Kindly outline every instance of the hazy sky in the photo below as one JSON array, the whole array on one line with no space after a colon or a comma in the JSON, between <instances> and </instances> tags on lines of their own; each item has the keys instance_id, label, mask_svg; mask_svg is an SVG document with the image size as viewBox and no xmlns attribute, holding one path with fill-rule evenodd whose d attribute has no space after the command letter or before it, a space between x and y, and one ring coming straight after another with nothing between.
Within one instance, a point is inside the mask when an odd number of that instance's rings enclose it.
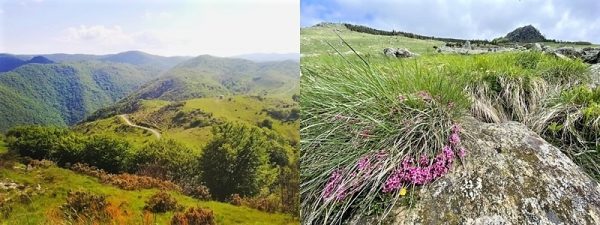
<instances>
[{"instance_id":1,"label":"hazy sky","mask_svg":"<svg viewBox=\"0 0 600 225\"><path fill-rule=\"evenodd\" d=\"M11 0L0 0L0 52L24 54L57 53L80 53L103 54L120 52L130 50L137 50L160 55L185 55L194 56L202 54L225 56L252 53L299 53L299 0L198 0L194 1L168 0Z\"/></svg>"},{"instance_id":2,"label":"hazy sky","mask_svg":"<svg viewBox=\"0 0 600 225\"><path fill-rule=\"evenodd\" d=\"M301 27L310 26L322 21L333 22L346 22L371 26L376 28L388 30L398 30L433 36L478 39L491 39L502 36L518 27L531 24L538 28L547 38L563 40L581 40L600 43L600 0L459 0L455 1L437 0L370 0L366 1L352 0L301 0Z\"/></svg>"}]
</instances>

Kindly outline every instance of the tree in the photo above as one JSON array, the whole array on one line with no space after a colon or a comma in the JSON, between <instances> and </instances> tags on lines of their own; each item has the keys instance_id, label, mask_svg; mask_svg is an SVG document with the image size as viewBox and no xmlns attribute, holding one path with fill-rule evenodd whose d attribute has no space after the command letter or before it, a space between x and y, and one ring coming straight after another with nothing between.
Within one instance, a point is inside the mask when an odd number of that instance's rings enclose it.
<instances>
[{"instance_id":1,"label":"tree","mask_svg":"<svg viewBox=\"0 0 600 225\"><path fill-rule=\"evenodd\" d=\"M220 200L224 200L232 194L236 193L245 196L252 196L258 193L261 187L260 180L261 166L268 165L267 146L267 141L262 129L238 123L227 123L213 128L214 137L206 146L198 161L199 168L202 173L202 179L206 185L211 191L214 197Z\"/></svg>"},{"instance_id":2,"label":"tree","mask_svg":"<svg viewBox=\"0 0 600 225\"><path fill-rule=\"evenodd\" d=\"M188 148L176 141L170 139L168 140L159 140L151 142L143 147L134 154L131 161L132 171L140 174L168 180L177 181L188 180L195 175L191 170L190 166L194 160L192 151Z\"/></svg>"},{"instance_id":3,"label":"tree","mask_svg":"<svg viewBox=\"0 0 600 225\"><path fill-rule=\"evenodd\" d=\"M33 126L19 126L11 129L6 133L7 141L6 139L7 145L11 151L23 156L30 157L34 159L48 159L61 136L67 135L70 131L64 128L38 126Z\"/></svg>"},{"instance_id":4,"label":"tree","mask_svg":"<svg viewBox=\"0 0 600 225\"><path fill-rule=\"evenodd\" d=\"M131 146L127 141L107 136L94 136L89 139L82 153L82 161L92 166L95 166L108 172L115 173L123 172L128 168L127 164L129 159Z\"/></svg>"}]
</instances>

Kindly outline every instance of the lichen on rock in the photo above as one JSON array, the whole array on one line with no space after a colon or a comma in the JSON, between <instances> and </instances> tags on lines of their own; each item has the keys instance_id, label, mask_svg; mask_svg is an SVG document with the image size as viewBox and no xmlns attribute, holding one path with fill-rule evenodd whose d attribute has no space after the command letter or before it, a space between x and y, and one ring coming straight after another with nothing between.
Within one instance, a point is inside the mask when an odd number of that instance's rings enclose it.
<instances>
[{"instance_id":1,"label":"lichen on rock","mask_svg":"<svg viewBox=\"0 0 600 225\"><path fill-rule=\"evenodd\" d=\"M469 148L469 154L462 166L457 166L454 171L429 185L422 187L419 191L419 200L413 203L412 209L408 209L404 206L397 207L388 217L385 223L400 224L600 224L600 186L557 148L548 143L524 125L516 122L497 124L482 123L473 119L468 119L462 124L467 135L465 143Z\"/></svg>"}]
</instances>

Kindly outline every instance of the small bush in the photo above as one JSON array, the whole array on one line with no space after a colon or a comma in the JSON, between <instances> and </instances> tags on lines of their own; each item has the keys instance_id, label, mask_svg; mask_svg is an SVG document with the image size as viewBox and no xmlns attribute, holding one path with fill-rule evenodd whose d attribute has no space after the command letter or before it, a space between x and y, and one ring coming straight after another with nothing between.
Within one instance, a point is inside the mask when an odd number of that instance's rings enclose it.
<instances>
[{"instance_id":1,"label":"small bush","mask_svg":"<svg viewBox=\"0 0 600 225\"><path fill-rule=\"evenodd\" d=\"M229 199L229 203L233 205L238 206L242 205L243 201L243 200L240 196L239 194L232 194Z\"/></svg>"},{"instance_id":2,"label":"small bush","mask_svg":"<svg viewBox=\"0 0 600 225\"><path fill-rule=\"evenodd\" d=\"M199 185L186 191L186 194L191 196L197 199L204 200L211 200L212 197L210 193L209 188L203 185Z\"/></svg>"},{"instance_id":3,"label":"small bush","mask_svg":"<svg viewBox=\"0 0 600 225\"><path fill-rule=\"evenodd\" d=\"M106 211L108 204L105 197L101 195L97 195L87 192L73 191L69 191L66 202L60 208L63 213L64 218L69 221L89 222L94 221L108 221L108 215Z\"/></svg>"},{"instance_id":4,"label":"small bush","mask_svg":"<svg viewBox=\"0 0 600 225\"><path fill-rule=\"evenodd\" d=\"M146 202L146 206L145 204L144 209L154 213L162 213L175 210L178 206L177 204L177 200L168 193L164 191L160 191L152 196Z\"/></svg>"},{"instance_id":5,"label":"small bush","mask_svg":"<svg viewBox=\"0 0 600 225\"><path fill-rule=\"evenodd\" d=\"M171 221L171 225L212 225L216 224L214 216L213 211L209 209L199 208L190 208L184 213L177 213L172 217Z\"/></svg>"},{"instance_id":6,"label":"small bush","mask_svg":"<svg viewBox=\"0 0 600 225\"><path fill-rule=\"evenodd\" d=\"M97 177L102 183L114 185L122 189L129 190L149 189L153 188L157 188L163 190L182 190L179 186L174 183L169 181L165 181L158 179L146 176L141 176L124 173L125 174L111 174L107 173L103 170L95 167L91 167L85 164L77 163L71 167L72 170L89 176Z\"/></svg>"}]
</instances>

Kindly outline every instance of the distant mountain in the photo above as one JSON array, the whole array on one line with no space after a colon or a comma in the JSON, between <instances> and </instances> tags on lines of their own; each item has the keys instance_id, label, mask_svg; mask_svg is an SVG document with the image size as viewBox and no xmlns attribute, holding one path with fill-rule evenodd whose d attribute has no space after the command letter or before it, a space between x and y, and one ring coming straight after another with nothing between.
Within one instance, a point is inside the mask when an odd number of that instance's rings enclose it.
<instances>
[{"instance_id":1,"label":"distant mountain","mask_svg":"<svg viewBox=\"0 0 600 225\"><path fill-rule=\"evenodd\" d=\"M162 68L169 68L174 66L182 62L191 58L191 57L176 56L174 57L168 57L153 55L139 51L129 51L110 55L106 55L99 58L99 60L104 61L124 63L140 66L154 66Z\"/></svg>"},{"instance_id":2,"label":"distant mountain","mask_svg":"<svg viewBox=\"0 0 600 225\"><path fill-rule=\"evenodd\" d=\"M33 63L46 64L50 64L55 62L47 58L42 56L36 56L26 62L27 63Z\"/></svg>"},{"instance_id":3,"label":"distant mountain","mask_svg":"<svg viewBox=\"0 0 600 225\"><path fill-rule=\"evenodd\" d=\"M284 54L276 53L258 53L254 54L246 54L235 56L232 58L237 58L250 60L256 62L282 61L288 60L299 61L300 59L300 54L298 53L282 53Z\"/></svg>"},{"instance_id":4,"label":"distant mountain","mask_svg":"<svg viewBox=\"0 0 600 225\"><path fill-rule=\"evenodd\" d=\"M540 42L547 40L546 39L540 32L538 29L531 25L527 25L527 26L517 28L511 32L508 33L504 38L512 42L519 42L523 43Z\"/></svg>"},{"instance_id":5,"label":"distant mountain","mask_svg":"<svg viewBox=\"0 0 600 225\"><path fill-rule=\"evenodd\" d=\"M291 60L283 61L258 63L249 60L232 58L224 58L204 55L186 61L174 67L158 78L145 84L139 89L113 106L98 111L86 120L93 120L121 113L135 111L138 106L139 100L146 99L156 99L172 101L178 101L196 98L220 96L243 95L259 95L280 98L291 99L293 95L299 93L299 63Z\"/></svg>"},{"instance_id":6,"label":"distant mountain","mask_svg":"<svg viewBox=\"0 0 600 225\"><path fill-rule=\"evenodd\" d=\"M25 64L25 60L23 60L15 56L7 54L0 54L0 72L4 72L9 71L22 65Z\"/></svg>"},{"instance_id":7,"label":"distant mountain","mask_svg":"<svg viewBox=\"0 0 600 225\"><path fill-rule=\"evenodd\" d=\"M151 78L132 65L97 62L88 62L40 64L36 63L25 64L8 72L0 73L0 131L4 131L12 126L22 124L43 124L66 125L74 124L98 109L108 106L135 90L143 83ZM48 62L49 60L42 58L36 58L33 62Z\"/></svg>"},{"instance_id":8,"label":"distant mountain","mask_svg":"<svg viewBox=\"0 0 600 225\"><path fill-rule=\"evenodd\" d=\"M174 67L158 79L151 82L143 87L134 94L139 99L150 99L179 100L202 97L222 95L245 94L279 94L287 92L297 89L299 78L299 63L292 61L271 62L257 63L249 60L229 58L223 58L203 55L184 62Z\"/></svg>"}]
</instances>

